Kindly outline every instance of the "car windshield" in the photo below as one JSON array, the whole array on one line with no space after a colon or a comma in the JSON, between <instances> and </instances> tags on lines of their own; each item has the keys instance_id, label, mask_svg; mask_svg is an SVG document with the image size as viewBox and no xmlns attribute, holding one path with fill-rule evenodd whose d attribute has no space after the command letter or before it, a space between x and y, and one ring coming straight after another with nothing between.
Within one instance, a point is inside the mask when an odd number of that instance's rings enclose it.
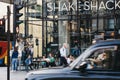
<instances>
[{"instance_id":1,"label":"car windshield","mask_svg":"<svg viewBox=\"0 0 120 80\"><path fill-rule=\"evenodd\" d=\"M84 58L86 53L88 53L88 52L91 48L91 47L87 49L77 58L69 65L72 69L76 67L75 66L81 62Z\"/></svg>"}]
</instances>

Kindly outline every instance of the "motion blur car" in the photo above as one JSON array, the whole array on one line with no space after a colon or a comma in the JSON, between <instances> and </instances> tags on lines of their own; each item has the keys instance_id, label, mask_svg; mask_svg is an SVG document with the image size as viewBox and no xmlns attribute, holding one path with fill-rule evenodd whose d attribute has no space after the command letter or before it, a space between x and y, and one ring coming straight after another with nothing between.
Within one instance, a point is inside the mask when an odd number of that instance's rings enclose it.
<instances>
[{"instance_id":1,"label":"motion blur car","mask_svg":"<svg viewBox=\"0 0 120 80\"><path fill-rule=\"evenodd\" d=\"M120 80L120 40L105 40L92 45L88 48L77 58L68 66L64 68L63 67L51 68L43 69L36 71L29 72L26 76L25 80ZM100 54L105 53L106 55L99 56ZM98 56L99 58L99 60L97 60L91 61L94 59L98 59ZM102 60L103 56L105 56L104 60L103 58Z\"/></svg>"}]
</instances>

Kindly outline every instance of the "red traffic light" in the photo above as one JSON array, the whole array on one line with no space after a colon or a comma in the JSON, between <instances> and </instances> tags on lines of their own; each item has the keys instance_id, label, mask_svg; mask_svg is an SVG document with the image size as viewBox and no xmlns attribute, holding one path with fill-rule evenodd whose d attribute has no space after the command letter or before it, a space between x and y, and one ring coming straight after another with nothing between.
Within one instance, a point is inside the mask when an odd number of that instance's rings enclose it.
<instances>
[{"instance_id":1,"label":"red traffic light","mask_svg":"<svg viewBox=\"0 0 120 80\"><path fill-rule=\"evenodd\" d=\"M0 19L0 26L4 26L5 22L5 20L4 19Z\"/></svg>"},{"instance_id":2,"label":"red traffic light","mask_svg":"<svg viewBox=\"0 0 120 80\"><path fill-rule=\"evenodd\" d=\"M0 26L3 25L3 22L4 21L0 20Z\"/></svg>"},{"instance_id":3,"label":"red traffic light","mask_svg":"<svg viewBox=\"0 0 120 80\"><path fill-rule=\"evenodd\" d=\"M3 18L1 19L0 20L0 34L5 32L5 19Z\"/></svg>"}]
</instances>

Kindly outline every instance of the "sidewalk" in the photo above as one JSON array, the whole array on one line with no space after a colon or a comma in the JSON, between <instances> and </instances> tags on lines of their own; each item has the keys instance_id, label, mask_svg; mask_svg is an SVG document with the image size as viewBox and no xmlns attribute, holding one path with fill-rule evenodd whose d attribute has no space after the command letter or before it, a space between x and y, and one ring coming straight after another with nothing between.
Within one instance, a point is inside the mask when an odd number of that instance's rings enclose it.
<instances>
[{"instance_id":1,"label":"sidewalk","mask_svg":"<svg viewBox=\"0 0 120 80\"><path fill-rule=\"evenodd\" d=\"M27 73L26 71L18 71L14 72L10 72L10 80L24 80Z\"/></svg>"},{"instance_id":2,"label":"sidewalk","mask_svg":"<svg viewBox=\"0 0 120 80\"><path fill-rule=\"evenodd\" d=\"M27 73L26 71L21 71L11 72L10 70L10 80L24 80ZM7 67L0 67L0 80L7 80Z\"/></svg>"}]
</instances>

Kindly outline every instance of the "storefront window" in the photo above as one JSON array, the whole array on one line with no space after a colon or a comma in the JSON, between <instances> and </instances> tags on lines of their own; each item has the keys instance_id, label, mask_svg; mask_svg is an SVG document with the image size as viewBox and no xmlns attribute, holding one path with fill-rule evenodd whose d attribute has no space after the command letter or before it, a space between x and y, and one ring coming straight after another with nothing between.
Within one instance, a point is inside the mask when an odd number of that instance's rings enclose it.
<instances>
[{"instance_id":1,"label":"storefront window","mask_svg":"<svg viewBox=\"0 0 120 80\"><path fill-rule=\"evenodd\" d=\"M109 26L109 29L114 29L114 19L109 19L109 24L108 22Z\"/></svg>"},{"instance_id":2,"label":"storefront window","mask_svg":"<svg viewBox=\"0 0 120 80\"><path fill-rule=\"evenodd\" d=\"M44 11L42 16L44 16L44 20L46 25L44 25L45 29L45 42L46 40L45 46L48 47L47 44L51 43L50 42L55 42L51 45L58 44L57 48L59 48L61 47L63 43L67 43L69 46L69 53L73 53L71 51L77 46L79 48L83 50L88 47L88 46L92 44L92 40L94 39L94 35L96 34L98 35L102 32L100 31L105 31L105 28L112 29L114 29L114 23L115 23L113 18L110 18L108 22L108 20L106 16L109 16L104 14L100 15L98 7L96 5L100 4L101 0L99 0L99 2L95 0L87 0L92 2L92 7L93 9L87 11L83 10L79 10L83 8L84 2L85 0L43 0L43 5L42 6L44 10L42 11ZM49 21L51 24L51 26L53 29L51 33L51 37L49 36L50 30L48 33L49 25ZM50 38L54 39L53 40L49 42ZM104 1L106 2L108 0ZM81 3L79 2L81 1ZM104 11L105 13L105 10Z\"/></svg>"}]
</instances>

